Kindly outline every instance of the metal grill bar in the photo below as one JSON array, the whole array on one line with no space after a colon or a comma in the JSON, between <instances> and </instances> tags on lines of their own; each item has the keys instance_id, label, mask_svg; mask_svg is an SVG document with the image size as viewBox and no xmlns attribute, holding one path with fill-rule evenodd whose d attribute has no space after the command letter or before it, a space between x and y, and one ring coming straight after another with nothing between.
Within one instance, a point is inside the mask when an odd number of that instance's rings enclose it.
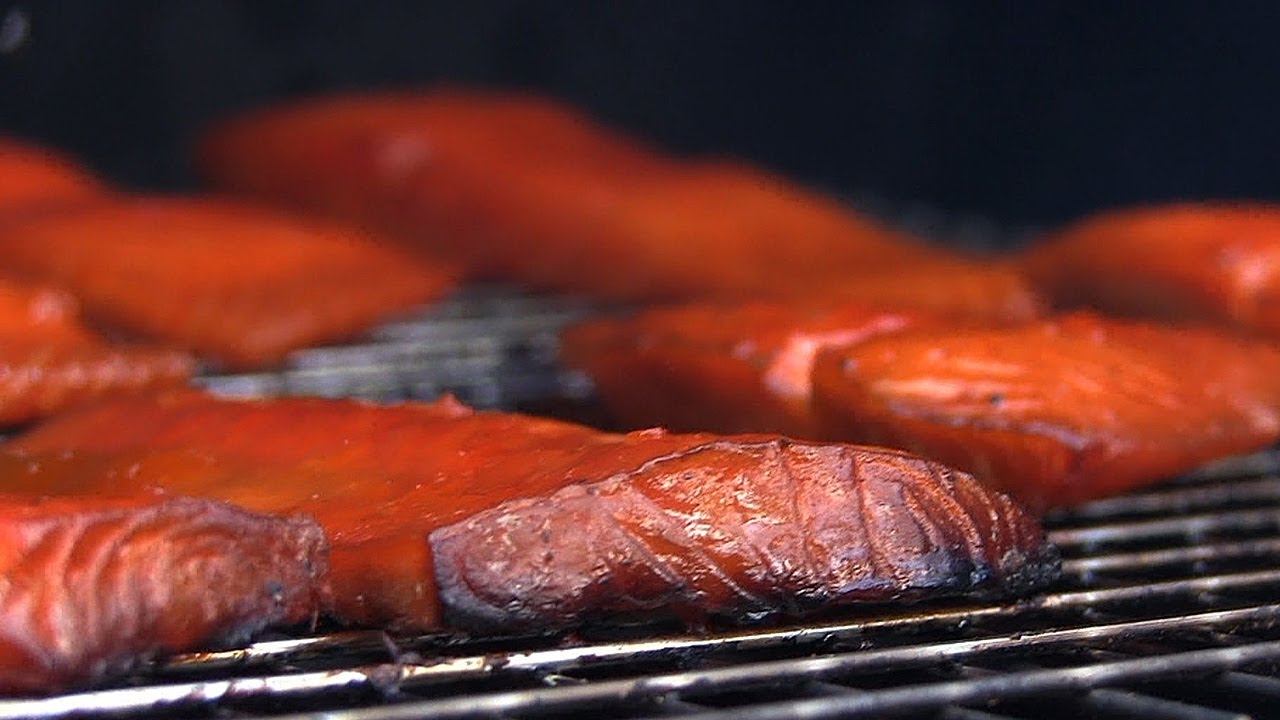
<instances>
[{"instance_id":1,"label":"metal grill bar","mask_svg":"<svg viewBox=\"0 0 1280 720\"><path fill-rule=\"evenodd\" d=\"M1178 653L1159 657L1094 664L1085 667L1024 672L977 680L881 690L818 701L807 700L763 705L689 716L701 720L717 718L737 718L741 720L767 720L771 718L844 718L901 715L931 710L950 704L970 704L994 700L1039 696L1050 697L1068 693L1083 693L1095 688L1169 678L1193 678L1199 675L1215 674L1250 663L1280 657L1280 642L1269 642L1238 648L1224 648ZM353 715L352 718L395 718L409 715ZM435 711L422 706L426 712L435 715Z\"/></svg>"},{"instance_id":2,"label":"metal grill bar","mask_svg":"<svg viewBox=\"0 0 1280 720\"><path fill-rule=\"evenodd\" d=\"M1166 515L1170 513L1183 513L1206 508L1221 508L1225 505L1280 502L1280 486L1271 476L1254 480L1238 479L1207 485L1187 487L1175 486L1160 490L1095 501L1074 510L1069 514L1060 513L1053 517L1060 520L1070 517L1074 522L1103 520L1119 516L1152 515Z\"/></svg>"},{"instance_id":3,"label":"metal grill bar","mask_svg":"<svg viewBox=\"0 0 1280 720\"><path fill-rule=\"evenodd\" d=\"M1129 522L1122 522L1084 528L1056 530L1050 533L1050 539L1061 548L1066 548L1153 539L1202 535L1219 532L1230 532L1280 530L1280 507L1267 509L1233 511Z\"/></svg>"},{"instance_id":4,"label":"metal grill bar","mask_svg":"<svg viewBox=\"0 0 1280 720\"><path fill-rule=\"evenodd\" d=\"M508 674L567 673L590 666L641 662L651 657L681 657L691 649L736 652L751 649L748 643L765 635L775 641L812 635L817 629L805 629L788 633L763 633L749 637L617 644L508 654L447 658L425 665L385 663L338 670L180 683L75 694L42 699L0 701L0 718L62 717L88 709L107 714L146 710L157 705L188 705L258 697L286 698L339 690L369 689L383 691ZM579 686L492 694L499 705L517 701L539 707L570 691L582 702L601 702L620 697L635 697L708 687L725 690L757 685L926 666L1009 652L1027 653L1066 645L1148 637L1181 631L1280 622L1280 604L1040 632L1017 633L966 640L844 653L831 656L750 663L696 672L656 675L637 680L596 682ZM453 712L446 705L423 708L432 714ZM352 718L385 716L355 713ZM861 626L847 626L856 633Z\"/></svg>"},{"instance_id":5,"label":"metal grill bar","mask_svg":"<svg viewBox=\"0 0 1280 720\"><path fill-rule=\"evenodd\" d=\"M1217 543L1151 551L1091 556L1063 561L1064 574L1080 576L1099 571L1140 570L1210 561L1218 561L1253 558L1280 557L1280 538L1268 538L1259 540Z\"/></svg>"},{"instance_id":6,"label":"metal grill bar","mask_svg":"<svg viewBox=\"0 0 1280 720\"><path fill-rule=\"evenodd\" d=\"M983 619L999 618L1012 619L1041 610L1095 609L1135 599L1153 600L1173 594L1182 595L1236 588L1259 588L1280 587L1280 570L1212 576L1154 584L1046 595L1017 604L973 607L890 616L860 618L851 622L813 624L799 629L749 632L716 637L674 638L504 654L503 665L509 669L539 669L558 673L587 664L642 661L652 656L705 654L711 651L736 652L786 646L795 647L843 641L859 641L872 632L910 628L967 626ZM207 666L211 663L248 665L272 663L295 657L300 650L341 647L350 652L365 651L382 645L381 633L363 633L309 640L258 644L243 650L177 656L167 667ZM440 636L398 641L400 648L421 652L435 649L448 641ZM1269 605L1242 611L1227 612L1270 612ZM1232 615L1230 622L1243 622L1248 615ZM1217 616L1210 614L1185 616L1207 620ZM313 649L311 642L323 647Z\"/></svg>"},{"instance_id":7,"label":"metal grill bar","mask_svg":"<svg viewBox=\"0 0 1280 720\"><path fill-rule=\"evenodd\" d=\"M1105 689L1094 689L1081 702L1082 706L1088 710L1108 715L1125 715L1153 720L1250 720L1248 715L1218 710L1140 694L1128 691Z\"/></svg>"}]
</instances>

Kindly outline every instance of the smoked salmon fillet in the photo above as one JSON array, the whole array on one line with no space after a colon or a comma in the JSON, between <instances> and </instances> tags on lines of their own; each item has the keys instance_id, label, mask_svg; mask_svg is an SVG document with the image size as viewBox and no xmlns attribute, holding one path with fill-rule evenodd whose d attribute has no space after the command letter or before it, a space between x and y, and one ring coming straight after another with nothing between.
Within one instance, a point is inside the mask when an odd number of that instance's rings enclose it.
<instances>
[{"instance_id":1,"label":"smoked salmon fillet","mask_svg":"<svg viewBox=\"0 0 1280 720\"><path fill-rule=\"evenodd\" d=\"M0 215L9 211L50 208L99 199L107 195L108 189L86 169L62 153L16 138L0 136Z\"/></svg>"},{"instance_id":2,"label":"smoked salmon fillet","mask_svg":"<svg viewBox=\"0 0 1280 720\"><path fill-rule=\"evenodd\" d=\"M1070 505L1155 482L1224 456L1264 448L1280 439L1280 349L1206 329L1155 326L1079 314L1008 328L937 331L922 330L878 337L853 346L820 352L814 368L813 389L816 411L832 436L908 449L963 469L1017 497L1034 509Z\"/></svg>"},{"instance_id":3,"label":"smoked salmon fillet","mask_svg":"<svg viewBox=\"0 0 1280 720\"><path fill-rule=\"evenodd\" d=\"M840 303L859 304L869 307L919 313L960 322L990 324L1025 322L1045 315L1048 304L1017 267L1007 262L966 258L919 261L905 267L878 270L867 274L850 273L846 277L817 284L804 284L770 293L770 301L819 305Z\"/></svg>"},{"instance_id":4,"label":"smoked salmon fillet","mask_svg":"<svg viewBox=\"0 0 1280 720\"><path fill-rule=\"evenodd\" d=\"M112 344L94 334L80 323L75 300L64 292L50 288L0 279L0 425L10 425L30 421L84 401L113 393L133 392L185 385L195 363L189 355L179 351L147 346Z\"/></svg>"},{"instance_id":5,"label":"smoked salmon fillet","mask_svg":"<svg viewBox=\"0 0 1280 720\"><path fill-rule=\"evenodd\" d=\"M0 262L7 271L64 286L80 300L87 315L98 323L191 350L237 369L278 363L291 351L314 343L343 339L363 331L381 319L443 295L454 286L450 272L378 243L363 232L344 226L316 222L225 201L151 197L126 199L33 216L0 226Z\"/></svg>"},{"instance_id":6,"label":"smoked salmon fillet","mask_svg":"<svg viewBox=\"0 0 1280 720\"><path fill-rule=\"evenodd\" d=\"M1210 322L1248 332L1272 336L1280 335L1280 207L1256 203L1228 204L1194 203L1133 208L1099 214L1064 228L1029 248L1024 259L1028 274L1061 307L1091 306L1107 313L1179 321Z\"/></svg>"},{"instance_id":7,"label":"smoked salmon fillet","mask_svg":"<svg viewBox=\"0 0 1280 720\"><path fill-rule=\"evenodd\" d=\"M314 619L327 603L325 537L320 527L308 519L265 517L205 499L150 497L121 498L87 497L41 498L0 495L0 693L46 693L92 682L160 653L199 649L211 643L240 643L267 625L303 623ZM25 461L0 455L0 478L27 471ZM43 459L49 466L74 459Z\"/></svg>"},{"instance_id":8,"label":"smoked salmon fillet","mask_svg":"<svg viewBox=\"0 0 1280 720\"><path fill-rule=\"evenodd\" d=\"M941 324L916 313L869 309L864 305L844 303L704 303L651 309L627 318L591 320L566 329L561 338L561 360L587 373L613 419L628 428L661 426L680 431L745 432L774 432L797 438L819 439L825 434L811 407L811 374L814 355L823 347L847 344L912 327Z\"/></svg>"},{"instance_id":9,"label":"smoked salmon fillet","mask_svg":"<svg viewBox=\"0 0 1280 720\"><path fill-rule=\"evenodd\" d=\"M987 491L967 475L900 451L798 442L774 436L673 435L656 429L618 436L558 421L468 409L452 401L379 407L351 401L308 399L233 402L189 392L152 399L123 399L68 413L9 443L7 450L30 462L28 475L4 479L6 493L89 494L105 484L118 490L163 492L221 499L259 512L300 512L316 517L331 537L336 615L349 622L417 629L447 626L479 631L555 627L615 613L668 612L695 623L712 616L745 617L856 602L877 602L973 592L994 594L1026 592L1056 577L1057 557L1035 520L1002 494ZM71 450L95 471L48 470L38 459Z\"/></svg>"},{"instance_id":10,"label":"smoked salmon fillet","mask_svg":"<svg viewBox=\"0 0 1280 720\"><path fill-rule=\"evenodd\" d=\"M411 93L351 95L312 99L252 112L218 124L200 143L198 165L216 186L267 201L332 215L383 229L432 254L456 260L480 275L616 300L754 295L782 288L837 282L848 276L952 255L875 223L832 199L741 162L677 158L601 125L566 107L538 97L456 90Z\"/></svg>"}]
</instances>

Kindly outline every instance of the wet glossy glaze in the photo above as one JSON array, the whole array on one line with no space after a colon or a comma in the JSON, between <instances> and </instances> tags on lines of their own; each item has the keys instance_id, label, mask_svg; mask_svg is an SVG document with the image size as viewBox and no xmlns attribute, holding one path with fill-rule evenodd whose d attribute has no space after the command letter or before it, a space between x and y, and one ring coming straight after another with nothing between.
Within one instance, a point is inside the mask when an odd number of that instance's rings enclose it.
<instances>
[{"instance_id":1,"label":"wet glossy glaze","mask_svg":"<svg viewBox=\"0 0 1280 720\"><path fill-rule=\"evenodd\" d=\"M680 605L684 613L754 613L761 605L708 584L707 572L727 578L784 611L789 601L839 602L1026 587L1052 579L1056 568L1036 522L1013 505L934 465L890 451L787 442L772 436L675 435L653 430L618 436L555 421L498 413L474 413L454 403L376 407L352 402L296 399L256 402L214 401L193 392L158 401L123 400L68 414L9 445L35 463L27 476L7 478L9 492L83 493L94 490L93 474L40 467L39 458L70 448L103 464L96 472L114 487L216 497L259 511L305 511L320 520L333 540L333 579L338 615L352 622L438 628L445 610L470 627L493 627L534 623L557 624L627 605L620 593L645 592ZM574 509L548 517L549 549L563 556L553 567L567 595L528 586L527 608L477 614L461 582L490 599L504 573L497 564L458 564L460 547L493 528L495 513L545 512L554 508ZM621 564L600 575L625 537L584 537L587 520L600 529L622 520L681 528L656 549L688 570L654 580L654 566ZM880 523L902 537L869 548L849 546ZM606 492L616 499L599 506L561 499ZM833 502L845 503L798 513L795 504ZM535 566L518 565L507 580L525 577ZM867 566L868 552L890 554ZM867 491L876 501L848 504ZM777 569L794 564L796 574ZM433 547L448 555L436 560Z\"/></svg>"},{"instance_id":2,"label":"wet glossy glaze","mask_svg":"<svg viewBox=\"0 0 1280 720\"><path fill-rule=\"evenodd\" d=\"M1184 204L1135 208L1100 214L1058 231L1032 247L1024 261L1030 274L1061 307L1091 306L1110 313L1166 319L1210 321L1239 329L1280 336L1280 207L1255 203L1251 204Z\"/></svg>"},{"instance_id":3,"label":"wet glossy glaze","mask_svg":"<svg viewBox=\"0 0 1280 720\"><path fill-rule=\"evenodd\" d=\"M80 299L87 315L106 324L190 349L239 368L278 362L290 351L319 341L340 339L358 333L382 318L442 295L453 286L448 271L416 261L397 249L382 246L356 229L308 221L247 206L213 200L134 198L30 217L4 226L0 236L0 261L8 271L64 285Z\"/></svg>"},{"instance_id":4,"label":"wet glossy glaze","mask_svg":"<svg viewBox=\"0 0 1280 720\"><path fill-rule=\"evenodd\" d=\"M1262 448L1280 439L1280 350L1206 329L1170 328L1078 315L1006 329L906 333L873 339L852 348L821 353L814 369L814 404L832 435L911 449L976 474L1036 507L1062 506L1121 491L1175 475L1221 456Z\"/></svg>"},{"instance_id":5,"label":"wet glossy glaze","mask_svg":"<svg viewBox=\"0 0 1280 720\"><path fill-rule=\"evenodd\" d=\"M207 642L241 642L268 624L303 623L315 617L327 603L325 538L322 529L311 520L258 516L218 502L185 498L140 497L131 499L67 498L40 500L0 495L0 693L42 693L82 684L161 652L192 650ZM15 460L0 456L0 476L11 476Z\"/></svg>"},{"instance_id":6,"label":"wet glossy glaze","mask_svg":"<svg viewBox=\"0 0 1280 720\"><path fill-rule=\"evenodd\" d=\"M193 359L184 353L156 347L110 344L90 331L79 321L77 303L67 293L47 287L0 279L0 424L15 424L42 417L80 402L110 394L184 385L193 370Z\"/></svg>"},{"instance_id":7,"label":"wet glossy glaze","mask_svg":"<svg viewBox=\"0 0 1280 720\"><path fill-rule=\"evenodd\" d=\"M592 320L566 330L560 343L563 360L588 373L614 418L628 428L662 426L678 431L769 432L810 439L821 438L821 428L811 410L810 380L813 358L821 347L853 343L880 334L929 323L916 313L875 310L853 303L759 303L743 304L710 303L653 309L623 320Z\"/></svg>"},{"instance_id":8,"label":"wet glossy glaze","mask_svg":"<svg viewBox=\"0 0 1280 720\"><path fill-rule=\"evenodd\" d=\"M378 226L433 252L456 259L479 273L549 288L623 299L741 295L798 284L824 282L945 255L848 210L842 203L739 162L680 160L597 124L567 108L537 97L452 91L398 95L360 95L311 100L248 114L218 127L203 143L200 162L207 176L226 189Z\"/></svg>"}]
</instances>

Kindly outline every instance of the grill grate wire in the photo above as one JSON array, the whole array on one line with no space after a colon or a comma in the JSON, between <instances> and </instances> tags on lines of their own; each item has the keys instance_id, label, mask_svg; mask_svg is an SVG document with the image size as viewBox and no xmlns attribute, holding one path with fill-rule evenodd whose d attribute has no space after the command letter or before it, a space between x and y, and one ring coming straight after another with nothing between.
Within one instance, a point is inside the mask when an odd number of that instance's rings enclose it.
<instances>
[{"instance_id":1,"label":"grill grate wire","mask_svg":"<svg viewBox=\"0 0 1280 720\"><path fill-rule=\"evenodd\" d=\"M111 687L44 698L0 700L0 717L186 717L196 712L231 718L263 715L358 720L421 717L646 717L735 718L924 716L963 720L1041 717L1217 718L1280 715L1280 450L1232 459L1154 488L1053 514L1045 522L1064 555L1064 579L1047 593L1018 603L951 602L845 612L764 628L720 628L701 635L653 627L585 628L574 633L512 638L470 638L443 634L392 638L374 631L306 632L225 651L181 655L149 665ZM209 372L197 382L221 394L354 396L380 401L433 398L446 391L478 407L547 410L576 419L598 419L587 380L554 364L557 330L594 310L586 301L526 295L502 286L476 286L418 316L387 324L360 343L301 351L279 371L231 375Z\"/></svg>"}]
</instances>

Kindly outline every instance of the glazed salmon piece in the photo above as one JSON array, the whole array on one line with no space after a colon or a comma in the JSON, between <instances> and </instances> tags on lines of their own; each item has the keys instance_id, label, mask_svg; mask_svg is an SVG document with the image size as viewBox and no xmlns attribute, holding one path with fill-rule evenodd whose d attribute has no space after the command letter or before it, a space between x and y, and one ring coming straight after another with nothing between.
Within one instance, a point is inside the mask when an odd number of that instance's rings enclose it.
<instances>
[{"instance_id":1,"label":"glazed salmon piece","mask_svg":"<svg viewBox=\"0 0 1280 720\"><path fill-rule=\"evenodd\" d=\"M24 140L0 136L0 213L13 211L55 207L102 199L109 190L86 169L62 153Z\"/></svg>"},{"instance_id":2,"label":"glazed salmon piece","mask_svg":"<svg viewBox=\"0 0 1280 720\"><path fill-rule=\"evenodd\" d=\"M201 143L199 165L216 186L264 200L354 220L389 231L414 246L457 261L479 274L551 289L622 300L748 295L951 256L863 217L835 200L741 162L678 159L601 125L568 108L537 97L452 90L429 92L318 98L249 113L216 126Z\"/></svg>"},{"instance_id":3,"label":"glazed salmon piece","mask_svg":"<svg viewBox=\"0 0 1280 720\"><path fill-rule=\"evenodd\" d=\"M991 325L1024 322L1042 317L1047 311L1048 303L1017 267L1003 260L991 259L951 258L916 262L907 266L863 274L849 274L826 282L781 289L777 292L775 302L822 304L846 303L910 312L948 319L958 323Z\"/></svg>"},{"instance_id":4,"label":"glazed salmon piece","mask_svg":"<svg viewBox=\"0 0 1280 720\"><path fill-rule=\"evenodd\" d=\"M1209 329L1161 327L1080 314L1015 327L944 332L920 331L876 338L852 347L820 353L813 373L815 408L833 436L909 449L968 471L1037 508L1065 506L1139 487L1189 470L1220 457L1264 448L1280 439L1280 351L1265 344L1229 336Z\"/></svg>"},{"instance_id":5,"label":"glazed salmon piece","mask_svg":"<svg viewBox=\"0 0 1280 720\"><path fill-rule=\"evenodd\" d=\"M218 498L261 512L303 512L319 519L331 538L336 615L350 622L415 629L449 626L480 630L559 626L614 612L675 611L687 620L805 610L826 605L976 592L1023 593L1056 577L1057 559L1035 520L1003 496L983 489L968 476L899 451L789 441L775 436L674 435L656 429L618 436L563 422L499 413L471 411L451 401L381 407L346 401L303 399L234 402L186 392L154 400L118 400L66 414L11 442L8 449L32 462L29 475L7 479L6 491L83 495L104 481L117 488ZM38 458L69 450L102 464L93 474L42 468Z\"/></svg>"},{"instance_id":6,"label":"glazed salmon piece","mask_svg":"<svg viewBox=\"0 0 1280 720\"><path fill-rule=\"evenodd\" d=\"M1062 229L1031 247L1024 258L1028 274L1062 307L1089 306L1113 314L1170 320L1210 322L1248 332L1274 336L1280 334L1280 207L1262 204L1217 204L1207 203L1138 207L1099 214Z\"/></svg>"},{"instance_id":7,"label":"glazed salmon piece","mask_svg":"<svg viewBox=\"0 0 1280 720\"><path fill-rule=\"evenodd\" d=\"M67 293L52 288L0 279L0 424L9 425L37 419L79 403L105 395L151 390L184 385L193 370L193 359L185 353L157 347L111 344L91 332L79 321L77 303Z\"/></svg>"},{"instance_id":8,"label":"glazed salmon piece","mask_svg":"<svg viewBox=\"0 0 1280 720\"><path fill-rule=\"evenodd\" d=\"M824 434L811 408L811 369L815 354L823 347L853 343L881 334L936 322L914 313L876 310L857 303L756 303L704 303L647 310L626 319L594 319L567 329L561 339L561 359L590 375L601 398L616 421L629 428L661 426L679 431L748 432L775 432L792 437L818 439Z\"/></svg>"},{"instance_id":9,"label":"glazed salmon piece","mask_svg":"<svg viewBox=\"0 0 1280 720\"><path fill-rule=\"evenodd\" d=\"M0 260L7 270L68 288L81 302L87 315L96 322L191 350L238 369L278 363L291 351L312 344L354 336L384 318L441 296L454 286L450 271L381 245L366 234L346 226L318 223L226 201L151 197L127 199L33 216L0 227Z\"/></svg>"},{"instance_id":10,"label":"glazed salmon piece","mask_svg":"<svg viewBox=\"0 0 1280 720\"><path fill-rule=\"evenodd\" d=\"M2 495L0 499L0 693L45 693L81 685L127 668L158 653L194 650L212 643L240 643L268 625L304 623L313 619L327 606L326 543L322 529L309 519L262 517L212 500L157 497L85 497L39 498ZM28 463L0 456L0 478L23 471ZM63 458L42 461L49 466L76 460Z\"/></svg>"}]
</instances>

